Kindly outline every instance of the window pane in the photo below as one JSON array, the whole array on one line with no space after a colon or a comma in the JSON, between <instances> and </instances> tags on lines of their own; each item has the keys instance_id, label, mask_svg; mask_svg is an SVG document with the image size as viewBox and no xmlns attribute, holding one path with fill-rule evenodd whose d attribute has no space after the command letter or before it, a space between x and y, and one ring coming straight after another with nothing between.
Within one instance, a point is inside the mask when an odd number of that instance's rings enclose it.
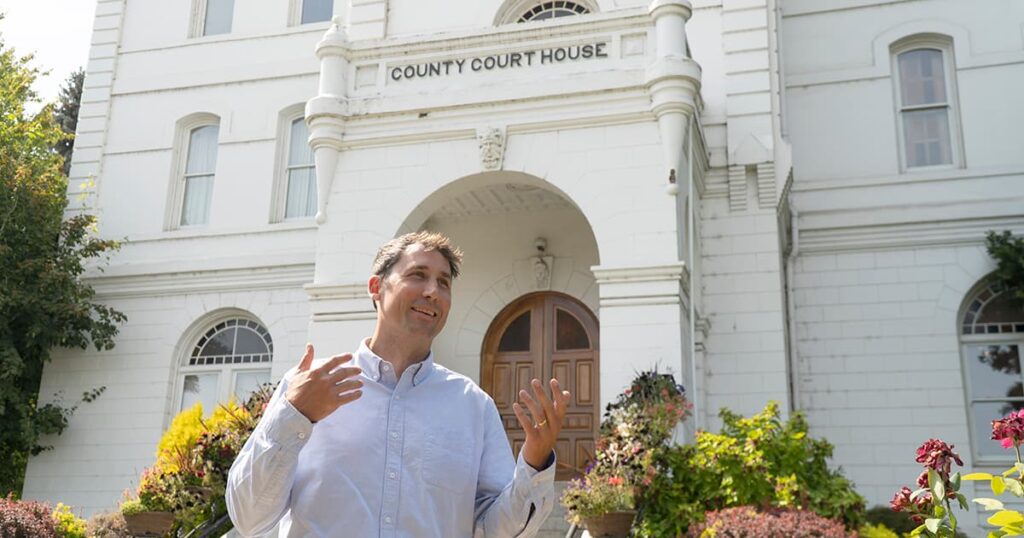
<instances>
[{"instance_id":1,"label":"window pane","mask_svg":"<svg viewBox=\"0 0 1024 538\"><path fill-rule=\"evenodd\" d=\"M903 106L908 106L937 103L945 103L947 99L942 51L932 49L919 49L900 54L898 58L899 64L901 93Z\"/></svg>"},{"instance_id":2,"label":"window pane","mask_svg":"<svg viewBox=\"0 0 1024 538\"><path fill-rule=\"evenodd\" d=\"M949 130L948 109L944 108L903 112L903 125L905 137L906 155L907 167L932 166L952 163L952 155Z\"/></svg>"},{"instance_id":3,"label":"window pane","mask_svg":"<svg viewBox=\"0 0 1024 538\"><path fill-rule=\"evenodd\" d=\"M975 323L1017 323L1024 322L1024 311L1014 303L1010 293L1004 292L985 304Z\"/></svg>"},{"instance_id":4,"label":"window pane","mask_svg":"<svg viewBox=\"0 0 1024 538\"><path fill-rule=\"evenodd\" d=\"M185 191L182 210L181 221L182 226L206 224L208 220L209 210L212 193L213 175L190 177L185 180Z\"/></svg>"},{"instance_id":5,"label":"window pane","mask_svg":"<svg viewBox=\"0 0 1024 538\"><path fill-rule=\"evenodd\" d=\"M1020 359L1018 345L996 345L969 345L966 358L971 385L971 393L972 400L987 398L994 398L999 399L1009 397L1024 396L1021 391L1022 384Z\"/></svg>"},{"instance_id":6,"label":"window pane","mask_svg":"<svg viewBox=\"0 0 1024 538\"><path fill-rule=\"evenodd\" d=\"M217 142L219 127L215 125L210 125L194 129L189 136L188 155L185 173L189 175L198 174L213 174L215 170L217 151Z\"/></svg>"},{"instance_id":7,"label":"window pane","mask_svg":"<svg viewBox=\"0 0 1024 538\"><path fill-rule=\"evenodd\" d=\"M231 33L234 0L207 0L203 34L205 36Z\"/></svg>"},{"instance_id":8,"label":"window pane","mask_svg":"<svg viewBox=\"0 0 1024 538\"><path fill-rule=\"evenodd\" d=\"M972 408L972 419L975 443L979 457L997 457L1004 460L1008 457L1012 460L1012 450L1008 452L1000 446L1000 442L991 439L991 422L1004 416L1013 410L1024 408L1024 402L987 402L983 403L973 403Z\"/></svg>"},{"instance_id":9,"label":"window pane","mask_svg":"<svg viewBox=\"0 0 1024 538\"><path fill-rule=\"evenodd\" d=\"M200 354L200 356L233 355L236 328L232 328L220 331L207 341Z\"/></svg>"},{"instance_id":10,"label":"window pane","mask_svg":"<svg viewBox=\"0 0 1024 538\"><path fill-rule=\"evenodd\" d=\"M502 336L498 347L498 351L503 352L529 351L530 347L530 323L531 313L527 311L515 319L507 328Z\"/></svg>"},{"instance_id":11,"label":"window pane","mask_svg":"<svg viewBox=\"0 0 1024 538\"><path fill-rule=\"evenodd\" d=\"M297 218L313 216L316 212L317 202L317 195L315 169L310 167L292 169L288 173L288 184L285 214L285 218Z\"/></svg>"},{"instance_id":12,"label":"window pane","mask_svg":"<svg viewBox=\"0 0 1024 538\"><path fill-rule=\"evenodd\" d=\"M249 372L239 372L235 374L234 395L237 403L244 403L255 390L261 385L270 382L270 370Z\"/></svg>"},{"instance_id":13,"label":"window pane","mask_svg":"<svg viewBox=\"0 0 1024 538\"><path fill-rule=\"evenodd\" d=\"M557 308L556 323L556 349L561 350L588 349L590 346L589 339L586 332L583 327L577 319L566 311Z\"/></svg>"},{"instance_id":14,"label":"window pane","mask_svg":"<svg viewBox=\"0 0 1024 538\"><path fill-rule=\"evenodd\" d=\"M269 353L267 346L262 337L255 332L248 329L238 329L234 354L262 354Z\"/></svg>"},{"instance_id":15,"label":"window pane","mask_svg":"<svg viewBox=\"0 0 1024 538\"><path fill-rule=\"evenodd\" d=\"M204 373L200 374L188 374L184 376L183 389L180 411L190 408L197 402L201 402L204 410L204 415L208 415L217 407L217 385L218 373Z\"/></svg>"},{"instance_id":16,"label":"window pane","mask_svg":"<svg viewBox=\"0 0 1024 538\"><path fill-rule=\"evenodd\" d=\"M302 9L301 24L316 22L327 21L331 19L333 12L333 0L303 0L302 5Z\"/></svg>"},{"instance_id":17,"label":"window pane","mask_svg":"<svg viewBox=\"0 0 1024 538\"><path fill-rule=\"evenodd\" d=\"M289 157L288 162L289 166L312 165L314 161L312 149L308 141L309 135L307 126L304 119L300 118L292 122L290 131L289 146Z\"/></svg>"}]
</instances>

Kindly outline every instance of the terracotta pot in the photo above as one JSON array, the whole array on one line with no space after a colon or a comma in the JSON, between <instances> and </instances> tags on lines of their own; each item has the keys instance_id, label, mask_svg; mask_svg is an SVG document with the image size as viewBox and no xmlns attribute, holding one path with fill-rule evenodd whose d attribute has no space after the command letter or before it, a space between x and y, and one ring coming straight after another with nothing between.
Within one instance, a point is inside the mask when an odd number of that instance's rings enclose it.
<instances>
[{"instance_id":1,"label":"terracotta pot","mask_svg":"<svg viewBox=\"0 0 1024 538\"><path fill-rule=\"evenodd\" d=\"M135 514L124 517L128 531L132 536L139 537L164 536L170 531L174 523L174 513L157 511L149 511Z\"/></svg>"},{"instance_id":2,"label":"terracotta pot","mask_svg":"<svg viewBox=\"0 0 1024 538\"><path fill-rule=\"evenodd\" d=\"M620 512L613 512L597 516L592 516L584 519L584 525L592 538L627 538L629 534L636 512L634 511L622 511Z\"/></svg>"}]
</instances>

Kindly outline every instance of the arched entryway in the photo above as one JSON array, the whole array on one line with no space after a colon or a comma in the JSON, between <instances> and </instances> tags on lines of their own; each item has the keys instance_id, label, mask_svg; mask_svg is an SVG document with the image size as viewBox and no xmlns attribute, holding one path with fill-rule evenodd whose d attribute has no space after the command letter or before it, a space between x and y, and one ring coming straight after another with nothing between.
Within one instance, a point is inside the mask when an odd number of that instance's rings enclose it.
<instances>
[{"instance_id":1,"label":"arched entryway","mask_svg":"<svg viewBox=\"0 0 1024 538\"><path fill-rule=\"evenodd\" d=\"M557 379L564 389L573 394L556 449L558 464L556 479L565 480L574 476L593 458L595 441L600 417L598 327L597 319L587 307L568 295L552 292L539 292L522 296L503 309L494 319L485 335L481 359L481 387L494 398L514 452L517 456L525 437L511 408L520 389L528 389L531 379Z\"/></svg>"}]
</instances>

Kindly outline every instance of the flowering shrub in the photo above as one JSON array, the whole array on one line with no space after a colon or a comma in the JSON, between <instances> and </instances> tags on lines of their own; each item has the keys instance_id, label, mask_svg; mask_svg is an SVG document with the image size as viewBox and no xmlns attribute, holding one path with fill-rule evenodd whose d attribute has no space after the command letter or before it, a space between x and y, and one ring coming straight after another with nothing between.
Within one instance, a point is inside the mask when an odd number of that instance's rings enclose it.
<instances>
[{"instance_id":1,"label":"flowering shrub","mask_svg":"<svg viewBox=\"0 0 1024 538\"><path fill-rule=\"evenodd\" d=\"M696 444L672 446L656 452L654 464L659 470L650 487L644 489L640 502L643 507L639 529L641 536L659 537L683 535L689 526L704 519L704 512L740 506L754 506L762 508L801 508L841 522L849 529L857 529L863 522L864 500L853 488L853 484L840 473L829 469L827 462L833 448L826 440L817 440L807 436L808 426L802 415L796 413L787 421L782 421L777 403L771 401L763 411L747 419L723 409L720 415L724 423L721 433L697 432Z\"/></svg>"},{"instance_id":2,"label":"flowering shrub","mask_svg":"<svg viewBox=\"0 0 1024 538\"><path fill-rule=\"evenodd\" d=\"M76 516L69 507L59 502L51 514L55 524L57 535L63 538L86 538L86 521Z\"/></svg>"},{"instance_id":3,"label":"flowering shrub","mask_svg":"<svg viewBox=\"0 0 1024 538\"><path fill-rule=\"evenodd\" d=\"M272 387L265 386L255 392L242 407L232 402L217 407L209 418L203 419L203 409L199 403L175 417L159 443L156 464L142 473L136 495L121 504L120 510L124 517L147 511L159 511L174 512L176 529L185 533L227 513L224 496L227 475L232 463L258 422L273 391Z\"/></svg>"},{"instance_id":4,"label":"flowering shrub","mask_svg":"<svg viewBox=\"0 0 1024 538\"><path fill-rule=\"evenodd\" d=\"M0 536L7 538L56 538L60 536L57 531L56 522L52 515L52 511L49 505L40 502L15 500L11 494L5 499L0 497Z\"/></svg>"},{"instance_id":5,"label":"flowering shrub","mask_svg":"<svg viewBox=\"0 0 1024 538\"><path fill-rule=\"evenodd\" d=\"M681 386L676 385L671 375L661 374L655 370L639 373L628 388L612 403L608 405L596 445L595 460L582 477L571 482L564 492L561 501L566 508L569 521L580 524L583 518L619 511L633 510L636 506L635 500L641 487L650 485L658 470L653 463L655 451L668 445L677 424L686 417L691 406L686 400Z\"/></svg>"},{"instance_id":6,"label":"flowering shrub","mask_svg":"<svg viewBox=\"0 0 1024 538\"><path fill-rule=\"evenodd\" d=\"M835 538L856 537L857 533L848 533L842 523L822 517L812 512L795 509L776 509L761 511L749 506L744 506L709 512L705 521L690 528L686 536L693 538L813 538L820 537Z\"/></svg>"},{"instance_id":7,"label":"flowering shrub","mask_svg":"<svg viewBox=\"0 0 1024 538\"><path fill-rule=\"evenodd\" d=\"M1005 449L1014 448L1017 463L999 476L986 473L972 473L961 477L959 472L952 473L952 463L962 466L962 462L951 446L938 439L927 440L917 451L916 461L925 466L925 471L917 480L918 489L912 491L904 485L894 496L891 504L893 511L906 513L920 526L913 531L914 535L944 538L956 534L957 520L952 510L952 500L956 499L961 509L968 510L969 506L965 498L959 491L961 480L987 480L994 495L999 496L1008 491L1018 497L1024 497L1024 464L1021 460L1020 446L1024 441L1024 412L1016 411L1003 418L992 421L992 439L998 441ZM997 538L1024 534L1024 514L1014 510L1007 510L1001 501L993 498L976 498L972 500L985 510L997 512L986 521L999 529L988 534L989 538Z\"/></svg>"}]
</instances>

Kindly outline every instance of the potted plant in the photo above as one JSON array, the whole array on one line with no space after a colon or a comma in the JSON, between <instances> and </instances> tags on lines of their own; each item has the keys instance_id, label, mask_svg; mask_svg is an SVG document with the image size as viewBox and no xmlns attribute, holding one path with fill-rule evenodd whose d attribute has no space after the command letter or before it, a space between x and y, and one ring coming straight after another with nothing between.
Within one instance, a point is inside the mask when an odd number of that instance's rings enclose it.
<instances>
[{"instance_id":1,"label":"potted plant","mask_svg":"<svg viewBox=\"0 0 1024 538\"><path fill-rule=\"evenodd\" d=\"M593 538L623 538L628 536L636 513L633 486L626 484L622 477L614 476L602 476L593 472L570 482L563 494L562 503L567 509L570 522L585 527Z\"/></svg>"},{"instance_id":2,"label":"potted plant","mask_svg":"<svg viewBox=\"0 0 1024 538\"><path fill-rule=\"evenodd\" d=\"M166 476L154 467L145 470L142 475L136 497L124 501L120 506L120 510L125 522L128 532L133 536L147 537L152 536L164 536L170 533L175 523L172 494Z\"/></svg>"},{"instance_id":3,"label":"potted plant","mask_svg":"<svg viewBox=\"0 0 1024 538\"><path fill-rule=\"evenodd\" d=\"M593 537L628 537L636 512L638 499L642 487L649 486L657 471L654 461L655 451L669 444L676 426L686 417L691 406L684 396L684 389L676 384L672 376L652 370L640 373L616 401L608 405L596 446L595 460L580 477L572 482L563 494L561 501L567 510L567 519L574 524L583 525Z\"/></svg>"}]
</instances>

